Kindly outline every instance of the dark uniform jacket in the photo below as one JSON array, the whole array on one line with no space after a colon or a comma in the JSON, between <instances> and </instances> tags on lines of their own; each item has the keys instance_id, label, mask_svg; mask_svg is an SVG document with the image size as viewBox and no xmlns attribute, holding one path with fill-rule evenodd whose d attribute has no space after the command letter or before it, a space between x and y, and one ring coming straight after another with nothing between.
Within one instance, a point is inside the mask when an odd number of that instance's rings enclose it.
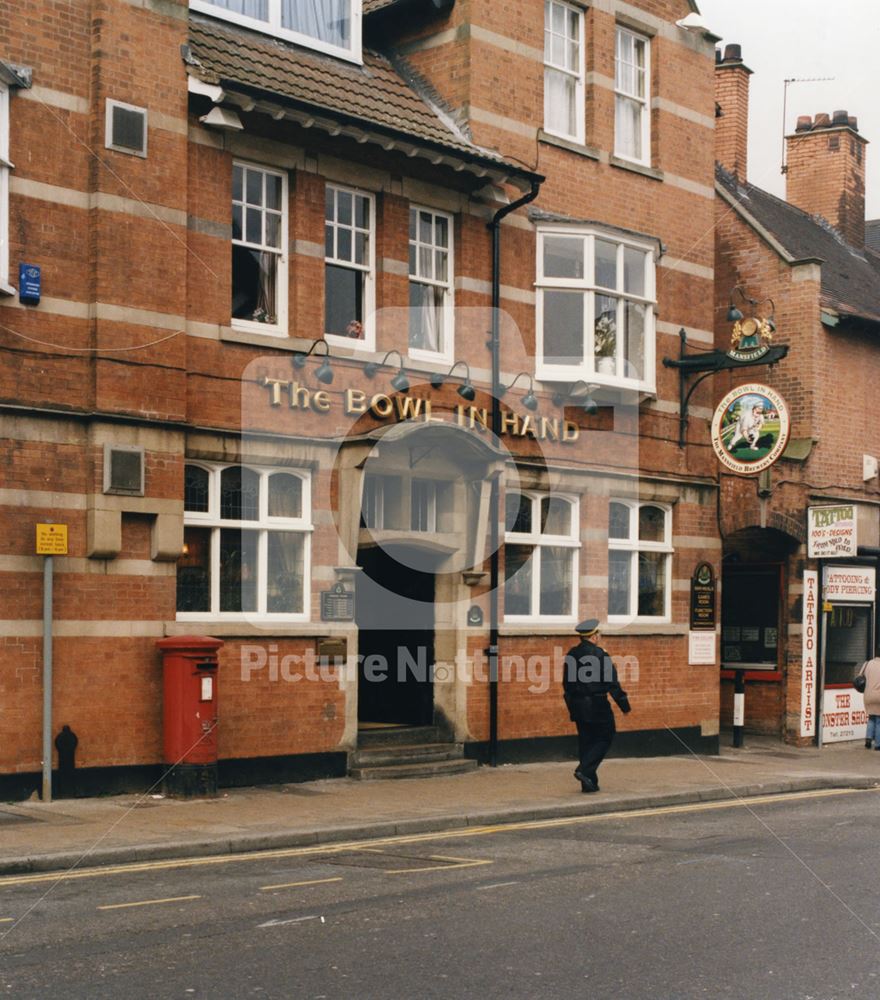
<instances>
[{"instance_id":1,"label":"dark uniform jacket","mask_svg":"<svg viewBox=\"0 0 880 1000\"><path fill-rule=\"evenodd\" d=\"M608 699L609 694L624 714L631 710L627 694L621 687L616 670L609 654L604 649L584 638L565 655L563 682L564 695L571 719L576 722L600 722L613 724L613 716Z\"/></svg>"}]
</instances>

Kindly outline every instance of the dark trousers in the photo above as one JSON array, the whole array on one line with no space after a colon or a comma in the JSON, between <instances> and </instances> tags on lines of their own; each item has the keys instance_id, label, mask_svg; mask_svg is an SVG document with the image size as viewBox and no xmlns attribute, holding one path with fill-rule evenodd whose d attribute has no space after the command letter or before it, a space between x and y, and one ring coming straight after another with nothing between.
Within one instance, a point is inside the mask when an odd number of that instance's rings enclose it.
<instances>
[{"instance_id":1,"label":"dark trousers","mask_svg":"<svg viewBox=\"0 0 880 1000\"><path fill-rule=\"evenodd\" d=\"M577 726L579 750L579 767L582 773L588 778L595 779L597 770L612 744L615 732L613 717L608 721L577 722Z\"/></svg>"}]
</instances>

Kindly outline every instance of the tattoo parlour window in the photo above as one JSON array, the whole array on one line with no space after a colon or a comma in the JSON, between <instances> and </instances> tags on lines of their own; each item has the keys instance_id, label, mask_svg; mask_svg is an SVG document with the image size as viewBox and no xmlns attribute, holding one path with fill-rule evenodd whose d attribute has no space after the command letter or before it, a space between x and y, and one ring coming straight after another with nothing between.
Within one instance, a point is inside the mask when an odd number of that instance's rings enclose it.
<instances>
[{"instance_id":1,"label":"tattoo parlour window","mask_svg":"<svg viewBox=\"0 0 880 1000\"><path fill-rule=\"evenodd\" d=\"M671 610L672 517L671 510L656 504L631 501L611 501L609 510L608 620L670 619Z\"/></svg>"},{"instance_id":2,"label":"tattoo parlour window","mask_svg":"<svg viewBox=\"0 0 880 1000\"><path fill-rule=\"evenodd\" d=\"M287 336L287 180L285 174L236 161L233 165L232 190L232 322L235 327L257 330L262 333Z\"/></svg>"},{"instance_id":3,"label":"tattoo parlour window","mask_svg":"<svg viewBox=\"0 0 880 1000\"><path fill-rule=\"evenodd\" d=\"M309 619L310 481L306 473L274 469L188 464L185 469L184 549L177 567L177 610L179 619L232 618L263 616L303 622Z\"/></svg>"},{"instance_id":4,"label":"tattoo parlour window","mask_svg":"<svg viewBox=\"0 0 880 1000\"><path fill-rule=\"evenodd\" d=\"M373 196L353 190L327 185L325 200L325 332L328 337L361 342L366 348L374 349L373 317L375 292L374 233L375 206Z\"/></svg>"},{"instance_id":5,"label":"tattoo parlour window","mask_svg":"<svg viewBox=\"0 0 880 1000\"><path fill-rule=\"evenodd\" d=\"M578 504L576 499L531 492L512 492L507 494L505 502L505 554L504 617L507 622L526 622L540 620L567 622L576 617L579 551L578 526Z\"/></svg>"}]
</instances>

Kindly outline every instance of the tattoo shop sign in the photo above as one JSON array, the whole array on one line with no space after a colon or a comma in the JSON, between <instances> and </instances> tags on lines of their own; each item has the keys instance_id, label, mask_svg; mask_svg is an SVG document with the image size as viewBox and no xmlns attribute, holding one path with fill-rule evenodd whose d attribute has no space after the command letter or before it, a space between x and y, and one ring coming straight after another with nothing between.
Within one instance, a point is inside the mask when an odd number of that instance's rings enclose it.
<instances>
[{"instance_id":1,"label":"tattoo shop sign","mask_svg":"<svg viewBox=\"0 0 880 1000\"><path fill-rule=\"evenodd\" d=\"M827 506L815 506L807 508L808 558L848 558L857 556L858 545L857 532L857 508L852 504Z\"/></svg>"}]
</instances>

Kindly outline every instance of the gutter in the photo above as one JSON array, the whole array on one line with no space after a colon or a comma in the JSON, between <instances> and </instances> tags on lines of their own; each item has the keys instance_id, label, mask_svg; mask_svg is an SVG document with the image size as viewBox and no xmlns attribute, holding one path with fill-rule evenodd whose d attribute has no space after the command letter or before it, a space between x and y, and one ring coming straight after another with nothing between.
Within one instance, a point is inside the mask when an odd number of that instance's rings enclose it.
<instances>
[{"instance_id":1,"label":"gutter","mask_svg":"<svg viewBox=\"0 0 880 1000\"><path fill-rule=\"evenodd\" d=\"M491 482L489 508L490 538L490 622L488 655L489 667L489 762L492 767L497 766L498 746L498 664L499 642L499 541L500 493L499 476L493 475ZM498 390L500 379L500 224L507 215L533 201L538 196L543 177L532 175L530 191L517 200L499 209L488 224L492 237L492 316L490 338L492 392L491 413L491 428L495 441L499 439L501 431L501 411Z\"/></svg>"}]
</instances>

